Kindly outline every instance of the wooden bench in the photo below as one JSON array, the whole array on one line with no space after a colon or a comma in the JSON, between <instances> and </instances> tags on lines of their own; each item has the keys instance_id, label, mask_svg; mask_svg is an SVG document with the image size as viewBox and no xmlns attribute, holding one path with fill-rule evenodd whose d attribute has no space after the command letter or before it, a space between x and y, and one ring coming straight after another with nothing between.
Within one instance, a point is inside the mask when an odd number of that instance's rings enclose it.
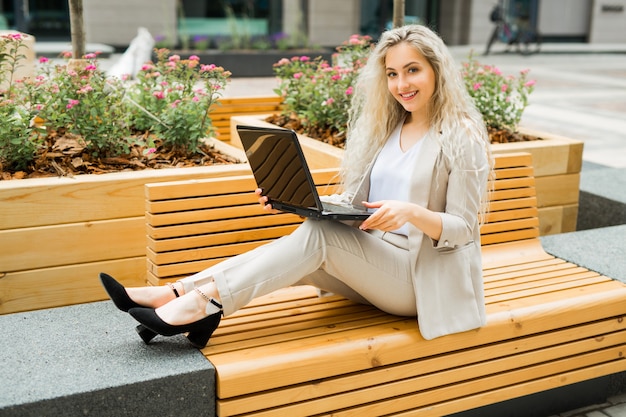
<instances>
[{"instance_id":1,"label":"wooden bench","mask_svg":"<svg viewBox=\"0 0 626 417\"><path fill-rule=\"evenodd\" d=\"M217 103L212 106L210 110L210 116L216 133L215 137L220 140L228 143L231 139L231 125L230 120L233 115L241 116L265 114L273 114L281 111L282 103L282 97L277 96L244 97L228 98L220 98Z\"/></svg>"},{"instance_id":2,"label":"wooden bench","mask_svg":"<svg viewBox=\"0 0 626 417\"><path fill-rule=\"evenodd\" d=\"M481 231L488 322L483 328L426 341L421 337L415 318L390 316L370 306L355 304L337 296L319 297L314 287L290 287L258 299L235 314L224 319L203 353L217 370L217 416L299 416L303 415L338 416L442 416L624 371L626 367L626 285L545 253L539 240L537 212L531 155L525 153L496 156L496 174L488 218ZM146 185L149 281L157 285L200 270L224 259L290 232L301 220L293 215L263 215L251 190L255 187L251 176ZM337 171L330 169L315 171L316 183L331 192Z\"/></svg>"}]
</instances>

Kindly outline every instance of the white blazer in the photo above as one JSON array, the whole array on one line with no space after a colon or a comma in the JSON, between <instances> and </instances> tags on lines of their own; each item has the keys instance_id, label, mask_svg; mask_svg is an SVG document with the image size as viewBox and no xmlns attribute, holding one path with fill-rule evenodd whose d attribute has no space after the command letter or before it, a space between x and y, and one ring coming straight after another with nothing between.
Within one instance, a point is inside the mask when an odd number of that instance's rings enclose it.
<instances>
[{"instance_id":1,"label":"white blazer","mask_svg":"<svg viewBox=\"0 0 626 417\"><path fill-rule=\"evenodd\" d=\"M440 240L434 241L417 228L409 225L409 249L414 266L413 281L417 303L419 330L426 340L449 334L470 330L483 326L486 322L479 225L478 215L482 196L486 189L490 166L483 147L474 141L467 140L461 152L462 156L454 167L443 153L439 143L432 133L426 135L412 173L410 201L441 214L443 228ZM353 196L353 201L366 201L369 193L369 171Z\"/></svg>"}]
</instances>

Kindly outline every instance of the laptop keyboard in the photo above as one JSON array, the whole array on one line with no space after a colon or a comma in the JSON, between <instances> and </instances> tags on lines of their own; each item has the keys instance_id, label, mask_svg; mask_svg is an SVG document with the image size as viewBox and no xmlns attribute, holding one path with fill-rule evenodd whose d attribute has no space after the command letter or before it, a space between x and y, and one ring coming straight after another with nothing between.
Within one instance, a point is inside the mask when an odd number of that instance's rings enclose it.
<instances>
[{"instance_id":1,"label":"laptop keyboard","mask_svg":"<svg viewBox=\"0 0 626 417\"><path fill-rule=\"evenodd\" d=\"M336 213L347 213L362 212L366 212L366 209L362 208L358 208L353 206L347 205L342 205L325 202L322 202L322 205L325 211Z\"/></svg>"}]
</instances>

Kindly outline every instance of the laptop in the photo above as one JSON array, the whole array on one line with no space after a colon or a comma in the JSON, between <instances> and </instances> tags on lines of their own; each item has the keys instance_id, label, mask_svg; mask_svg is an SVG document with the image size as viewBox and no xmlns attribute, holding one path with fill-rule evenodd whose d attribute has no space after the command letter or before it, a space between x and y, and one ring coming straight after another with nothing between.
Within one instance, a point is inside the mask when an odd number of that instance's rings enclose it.
<instances>
[{"instance_id":1,"label":"laptop","mask_svg":"<svg viewBox=\"0 0 626 417\"><path fill-rule=\"evenodd\" d=\"M268 199L273 208L285 212L294 213L301 216L318 219L347 220L363 220L373 214L364 207L345 204L335 204L321 201L296 134L293 130L238 125L237 130L258 187Z\"/></svg>"}]
</instances>

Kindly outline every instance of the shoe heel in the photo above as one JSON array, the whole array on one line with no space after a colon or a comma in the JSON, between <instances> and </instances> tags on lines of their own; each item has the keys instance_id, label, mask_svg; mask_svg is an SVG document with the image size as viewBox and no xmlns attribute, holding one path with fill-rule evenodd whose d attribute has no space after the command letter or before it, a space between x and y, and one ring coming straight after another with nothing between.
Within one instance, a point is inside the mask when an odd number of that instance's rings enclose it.
<instances>
[{"instance_id":1,"label":"shoe heel","mask_svg":"<svg viewBox=\"0 0 626 417\"><path fill-rule=\"evenodd\" d=\"M141 324L140 324L136 327L136 331L144 342L145 344L149 344L153 338L157 336L157 333L153 331Z\"/></svg>"},{"instance_id":2,"label":"shoe heel","mask_svg":"<svg viewBox=\"0 0 626 417\"><path fill-rule=\"evenodd\" d=\"M213 332L214 331L197 331L193 332L189 332L186 336L191 345L199 349L205 348Z\"/></svg>"}]
</instances>

